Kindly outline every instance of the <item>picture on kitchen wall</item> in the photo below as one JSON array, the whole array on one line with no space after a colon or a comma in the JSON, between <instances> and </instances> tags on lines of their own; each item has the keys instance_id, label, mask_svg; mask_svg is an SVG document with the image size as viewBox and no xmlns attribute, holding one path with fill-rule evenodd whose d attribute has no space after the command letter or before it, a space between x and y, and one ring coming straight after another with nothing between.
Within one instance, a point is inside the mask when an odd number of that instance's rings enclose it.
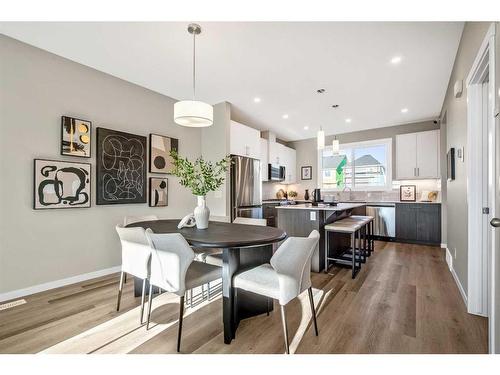
<instances>
[{"instance_id":1,"label":"picture on kitchen wall","mask_svg":"<svg viewBox=\"0 0 500 375\"><path fill-rule=\"evenodd\" d=\"M87 163L77 163L71 162L40 159L34 159L34 209L59 209L66 208L91 207L91 164Z\"/></svg>"},{"instance_id":2,"label":"picture on kitchen wall","mask_svg":"<svg viewBox=\"0 0 500 375\"><path fill-rule=\"evenodd\" d=\"M415 202L416 200L416 185L401 185L400 188L400 201L411 201Z\"/></svg>"},{"instance_id":3,"label":"picture on kitchen wall","mask_svg":"<svg viewBox=\"0 0 500 375\"><path fill-rule=\"evenodd\" d=\"M149 207L163 207L168 206L168 179L164 178L150 177L150 184Z\"/></svg>"},{"instance_id":4,"label":"picture on kitchen wall","mask_svg":"<svg viewBox=\"0 0 500 375\"><path fill-rule=\"evenodd\" d=\"M178 139L160 135L154 134L150 134L150 141L149 145L150 149L150 173L159 173L166 174L171 173L173 167L172 160L170 153L173 150L178 151Z\"/></svg>"},{"instance_id":5,"label":"picture on kitchen wall","mask_svg":"<svg viewBox=\"0 0 500 375\"><path fill-rule=\"evenodd\" d=\"M96 168L97 188L96 203L99 205L118 204L137 203L146 203L146 172L147 167L146 152L146 137L103 128L97 128L97 147Z\"/></svg>"},{"instance_id":6,"label":"picture on kitchen wall","mask_svg":"<svg viewBox=\"0 0 500 375\"><path fill-rule=\"evenodd\" d=\"M91 158L91 123L92 122L62 115L61 120L61 155L73 156Z\"/></svg>"},{"instance_id":7,"label":"picture on kitchen wall","mask_svg":"<svg viewBox=\"0 0 500 375\"><path fill-rule=\"evenodd\" d=\"M312 180L312 166L302 166L301 169L301 179L304 180Z\"/></svg>"}]
</instances>

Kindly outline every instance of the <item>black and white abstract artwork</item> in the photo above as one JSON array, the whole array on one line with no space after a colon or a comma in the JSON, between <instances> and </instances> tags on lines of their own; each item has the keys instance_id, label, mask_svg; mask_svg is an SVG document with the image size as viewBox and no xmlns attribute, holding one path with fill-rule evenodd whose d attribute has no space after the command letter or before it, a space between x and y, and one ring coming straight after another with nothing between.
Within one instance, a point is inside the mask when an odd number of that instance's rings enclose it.
<instances>
[{"instance_id":1,"label":"black and white abstract artwork","mask_svg":"<svg viewBox=\"0 0 500 375\"><path fill-rule=\"evenodd\" d=\"M172 172L173 166L173 160L169 153L173 150L178 151L178 139L160 135L154 134L150 134L150 141L149 145L150 149L150 173L158 173L167 174Z\"/></svg>"},{"instance_id":2,"label":"black and white abstract artwork","mask_svg":"<svg viewBox=\"0 0 500 375\"><path fill-rule=\"evenodd\" d=\"M62 161L58 161L39 159L34 159L34 209L50 209L86 207L91 207L91 165L88 163L77 163Z\"/></svg>"},{"instance_id":3,"label":"black and white abstract artwork","mask_svg":"<svg viewBox=\"0 0 500 375\"><path fill-rule=\"evenodd\" d=\"M96 159L97 179L97 195L96 203L99 205L118 204L137 203L146 203L147 199L146 194L146 170L147 166L146 153L146 137L117 131L103 128L97 128L97 155Z\"/></svg>"},{"instance_id":4,"label":"black and white abstract artwork","mask_svg":"<svg viewBox=\"0 0 500 375\"><path fill-rule=\"evenodd\" d=\"M168 206L168 178L162 178L150 177L150 186L149 207L163 207Z\"/></svg>"},{"instance_id":5,"label":"black and white abstract artwork","mask_svg":"<svg viewBox=\"0 0 500 375\"><path fill-rule=\"evenodd\" d=\"M62 116L61 121L61 155L73 156L91 158L91 131L92 127L90 121L83 120L66 116Z\"/></svg>"}]
</instances>

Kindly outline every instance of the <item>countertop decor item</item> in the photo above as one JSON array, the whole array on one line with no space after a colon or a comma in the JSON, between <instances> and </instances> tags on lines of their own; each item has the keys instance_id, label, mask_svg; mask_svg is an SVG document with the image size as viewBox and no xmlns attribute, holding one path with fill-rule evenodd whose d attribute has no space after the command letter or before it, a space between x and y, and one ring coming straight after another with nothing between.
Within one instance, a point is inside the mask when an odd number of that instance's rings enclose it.
<instances>
[{"instance_id":1,"label":"countertop decor item","mask_svg":"<svg viewBox=\"0 0 500 375\"><path fill-rule=\"evenodd\" d=\"M283 189L279 189L276 193L276 198L278 199L282 199L286 198L286 193Z\"/></svg>"},{"instance_id":2,"label":"countertop decor item","mask_svg":"<svg viewBox=\"0 0 500 375\"><path fill-rule=\"evenodd\" d=\"M172 174L180 178L179 183L183 186L188 188L198 199L198 205L194 210L197 229L206 229L208 226L210 211L206 204L206 193L220 189L225 179L225 175L230 165L230 159L229 155L217 162L207 161L200 157L193 162L185 158L180 157L176 151L172 150L170 154L173 160L173 167Z\"/></svg>"},{"instance_id":3,"label":"countertop decor item","mask_svg":"<svg viewBox=\"0 0 500 375\"><path fill-rule=\"evenodd\" d=\"M288 193L288 197L292 199L295 199L298 195L296 191L289 191Z\"/></svg>"},{"instance_id":4,"label":"countertop decor item","mask_svg":"<svg viewBox=\"0 0 500 375\"><path fill-rule=\"evenodd\" d=\"M213 125L213 109L212 105L206 103L195 99L196 89L195 82L196 84L196 35L198 35L202 32L200 25L192 23L188 25L188 31L193 37L193 69L192 73L193 83L193 100L183 100L179 101L174 104L174 122L182 126L191 127L207 127Z\"/></svg>"},{"instance_id":5,"label":"countertop decor item","mask_svg":"<svg viewBox=\"0 0 500 375\"><path fill-rule=\"evenodd\" d=\"M308 201L310 198L309 193L309 189L305 189L304 200Z\"/></svg>"},{"instance_id":6,"label":"countertop decor item","mask_svg":"<svg viewBox=\"0 0 500 375\"><path fill-rule=\"evenodd\" d=\"M400 188L400 201L408 201L415 202L416 200L416 185L401 185Z\"/></svg>"}]
</instances>

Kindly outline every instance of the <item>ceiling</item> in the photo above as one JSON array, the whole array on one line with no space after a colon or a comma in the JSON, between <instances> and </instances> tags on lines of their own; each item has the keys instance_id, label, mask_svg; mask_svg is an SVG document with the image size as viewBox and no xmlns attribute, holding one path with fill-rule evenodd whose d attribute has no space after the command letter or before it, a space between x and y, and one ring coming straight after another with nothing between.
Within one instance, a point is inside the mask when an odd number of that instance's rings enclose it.
<instances>
[{"instance_id":1,"label":"ceiling","mask_svg":"<svg viewBox=\"0 0 500 375\"><path fill-rule=\"evenodd\" d=\"M238 23L206 22L201 24L203 32L197 39L197 99L214 104L225 100L232 104L232 118L261 130L272 130L281 138L288 141L314 137L321 125L327 135L381 127L436 118L440 112L463 27L462 22L403 22L399 23L337 22L270 22L266 23L244 22ZM0 32L27 43L88 66L177 99L191 98L192 40L186 29L188 23L169 22L147 23L90 23L39 23L26 22L22 23L0 23ZM399 64L390 63L395 56L402 57ZM327 90L322 95L315 92L320 88ZM255 97L261 98L259 103L254 102Z\"/></svg>"}]
</instances>

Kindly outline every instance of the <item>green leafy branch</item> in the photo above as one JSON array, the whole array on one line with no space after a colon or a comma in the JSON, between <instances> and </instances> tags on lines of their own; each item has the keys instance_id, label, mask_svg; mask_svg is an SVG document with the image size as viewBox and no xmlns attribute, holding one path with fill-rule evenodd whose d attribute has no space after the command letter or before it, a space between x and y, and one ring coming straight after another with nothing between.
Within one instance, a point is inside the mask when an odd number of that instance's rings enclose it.
<instances>
[{"instance_id":1,"label":"green leafy branch","mask_svg":"<svg viewBox=\"0 0 500 375\"><path fill-rule=\"evenodd\" d=\"M197 158L193 163L186 158L183 158L178 155L177 151L172 150L169 155L172 157L174 166L172 174L180 178L180 184L185 187L190 189L194 195L201 196L205 196L208 192L217 190L221 187L225 179L226 173L231 163L230 155L228 155L223 159L217 162L206 161L201 157Z\"/></svg>"}]
</instances>

